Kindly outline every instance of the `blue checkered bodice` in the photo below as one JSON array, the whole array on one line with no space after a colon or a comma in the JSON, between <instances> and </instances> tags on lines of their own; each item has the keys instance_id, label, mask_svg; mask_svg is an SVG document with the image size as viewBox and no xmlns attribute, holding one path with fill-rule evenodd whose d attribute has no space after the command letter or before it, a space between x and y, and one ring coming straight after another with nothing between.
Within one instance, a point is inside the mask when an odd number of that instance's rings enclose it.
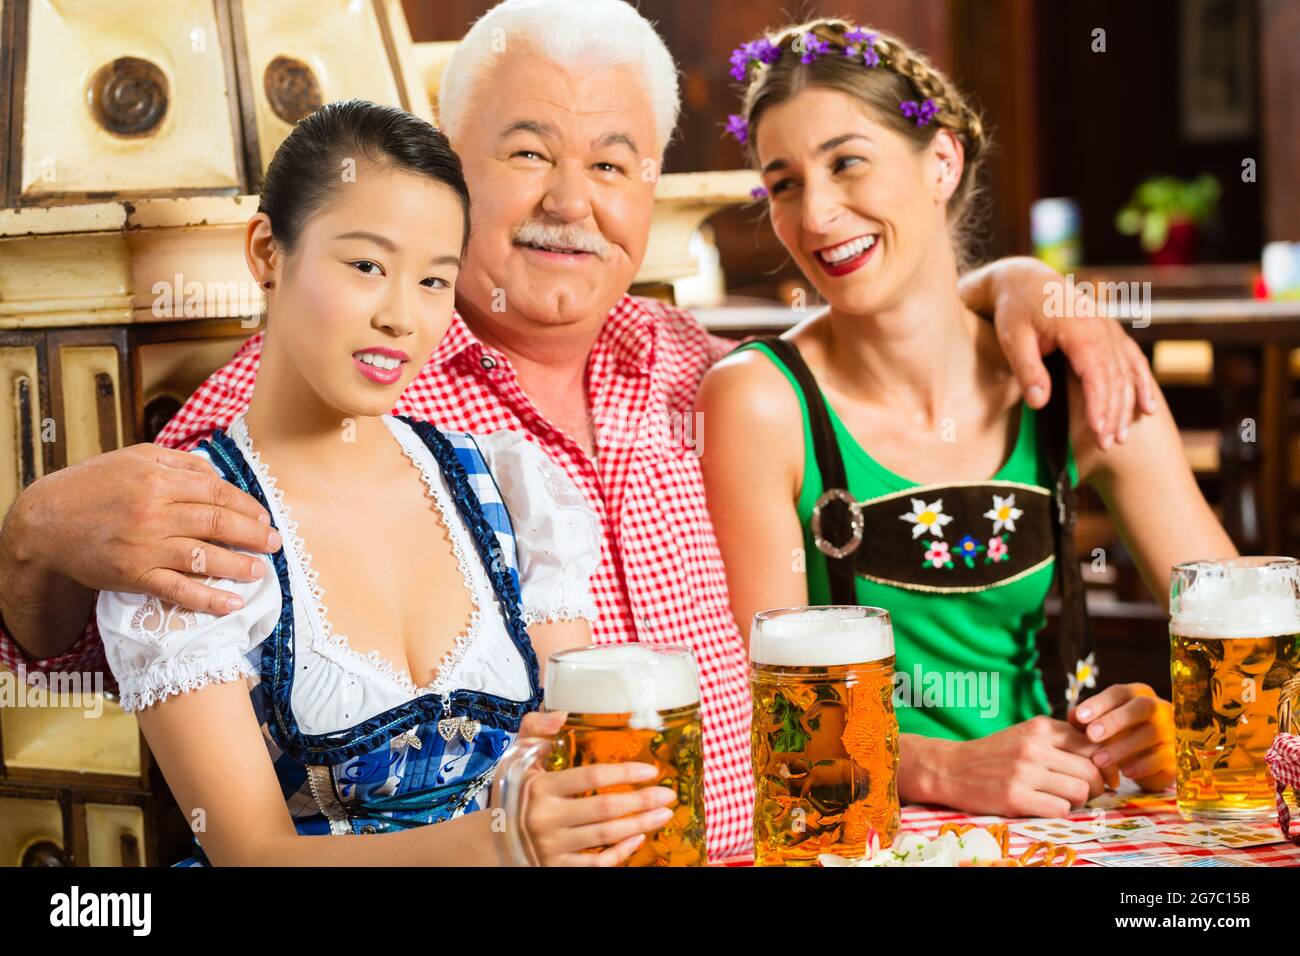
<instances>
[{"instance_id":1,"label":"blue checkered bodice","mask_svg":"<svg viewBox=\"0 0 1300 956\"><path fill-rule=\"evenodd\" d=\"M307 734L299 727L291 705L294 674L294 604L289 571L283 549L271 557L282 589L281 613L273 632L253 651L249 661L259 670L250 696L287 805L299 834L377 833L435 823L485 807L494 767L516 736L524 714L541 706L538 663L523 622L515 544L510 518L495 481L472 435L442 432L428 423L397 415L431 450L490 581L507 631L528 672L531 698L519 702L479 691L455 689L442 694L425 693L344 730L322 734ZM226 479L267 507L267 498L254 470L230 435L220 430L200 445ZM206 864L201 850L183 866Z\"/></svg>"}]
</instances>

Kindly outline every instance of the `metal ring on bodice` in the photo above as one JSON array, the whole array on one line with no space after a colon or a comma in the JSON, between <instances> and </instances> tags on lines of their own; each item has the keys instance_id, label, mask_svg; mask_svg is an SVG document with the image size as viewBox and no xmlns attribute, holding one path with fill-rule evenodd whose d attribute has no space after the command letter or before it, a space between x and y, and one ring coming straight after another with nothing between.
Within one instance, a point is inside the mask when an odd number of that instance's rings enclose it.
<instances>
[{"instance_id":1,"label":"metal ring on bodice","mask_svg":"<svg viewBox=\"0 0 1300 956\"><path fill-rule=\"evenodd\" d=\"M811 512L811 528L815 545L824 554L833 558L843 558L857 550L864 537L865 521L862 506L847 490L838 488L827 489L817 500ZM822 510L836 500L846 506L849 512L852 535L849 540L842 545L835 545L822 536Z\"/></svg>"}]
</instances>

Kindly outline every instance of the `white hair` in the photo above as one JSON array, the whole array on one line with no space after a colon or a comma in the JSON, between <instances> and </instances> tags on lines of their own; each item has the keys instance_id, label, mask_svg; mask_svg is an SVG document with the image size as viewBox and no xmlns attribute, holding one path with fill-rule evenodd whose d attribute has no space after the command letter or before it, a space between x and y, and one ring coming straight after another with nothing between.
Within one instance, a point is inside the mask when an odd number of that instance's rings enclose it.
<instances>
[{"instance_id":1,"label":"white hair","mask_svg":"<svg viewBox=\"0 0 1300 956\"><path fill-rule=\"evenodd\" d=\"M525 49L567 69L576 65L603 67L627 65L636 67L646 80L654 114L659 149L666 148L677 125L680 105L677 65L653 25L625 0L503 0L476 21L456 48L446 66L439 92L439 121L453 140L467 121L470 98L478 81L489 73L503 55Z\"/></svg>"}]
</instances>

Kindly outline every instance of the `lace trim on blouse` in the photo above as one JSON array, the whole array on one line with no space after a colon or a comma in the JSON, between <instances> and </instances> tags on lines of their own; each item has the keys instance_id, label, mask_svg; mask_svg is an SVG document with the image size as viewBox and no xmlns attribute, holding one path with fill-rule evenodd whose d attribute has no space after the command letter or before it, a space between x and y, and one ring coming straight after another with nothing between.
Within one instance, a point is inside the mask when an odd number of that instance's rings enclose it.
<instances>
[{"instance_id":1,"label":"lace trim on blouse","mask_svg":"<svg viewBox=\"0 0 1300 956\"><path fill-rule=\"evenodd\" d=\"M237 681L253 674L254 670L237 647L225 647L200 660L167 661L153 665L148 671L133 675L125 675L119 683L120 696L119 705L127 713L149 707L167 698L215 684Z\"/></svg>"},{"instance_id":2,"label":"lace trim on blouse","mask_svg":"<svg viewBox=\"0 0 1300 956\"><path fill-rule=\"evenodd\" d=\"M338 662L341 657L388 680L413 698L429 694L446 694L457 666L479 633L481 622L481 603L478 589L462 540L466 532L457 514L451 514L451 503L444 500L442 489L398 435L392 434L403 452L417 468L448 532L464 585L471 597L473 610L467 631L457 635L455 644L444 654L434 681L419 687L405 668L397 668L377 650L362 653L353 648L345 634L335 633L328 616L318 572L312 566L311 556L297 532L298 525L284 499L282 491L253 446L243 414L231 422L229 432L247 458L280 518L280 530L286 548L293 556L308 586L312 609L324 641L313 650L333 652L326 655Z\"/></svg>"}]
</instances>

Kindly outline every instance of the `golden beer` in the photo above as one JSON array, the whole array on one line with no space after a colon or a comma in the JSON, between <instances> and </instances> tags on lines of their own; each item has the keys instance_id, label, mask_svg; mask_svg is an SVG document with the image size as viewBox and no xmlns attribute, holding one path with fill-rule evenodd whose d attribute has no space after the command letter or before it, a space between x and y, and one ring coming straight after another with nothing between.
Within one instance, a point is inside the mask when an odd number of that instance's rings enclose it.
<instances>
[{"instance_id":1,"label":"golden beer","mask_svg":"<svg viewBox=\"0 0 1300 956\"><path fill-rule=\"evenodd\" d=\"M864 856L872 829L879 835L881 847L890 845L900 826L897 777L899 728L893 706L893 636L887 612L875 607L826 607L763 612L756 616L751 636L752 748L755 794L754 829L755 865L813 865L822 852L853 858Z\"/></svg>"},{"instance_id":2,"label":"golden beer","mask_svg":"<svg viewBox=\"0 0 1300 956\"><path fill-rule=\"evenodd\" d=\"M1270 820L1275 814L1275 785L1265 757L1277 732L1282 689L1300 666L1300 566L1291 558L1256 557L1191 562L1174 567L1171 594L1171 663L1178 807L1185 820Z\"/></svg>"},{"instance_id":3,"label":"golden beer","mask_svg":"<svg viewBox=\"0 0 1300 956\"><path fill-rule=\"evenodd\" d=\"M644 762L659 767L659 776L642 786L664 786L677 792L673 818L659 830L652 832L623 865L630 866L703 866L707 862L703 794L703 758L698 683L691 653L687 648L652 645L617 645L570 650L551 655L546 678L546 709L568 711L567 719L544 765L550 771L596 763ZM593 791L603 793L632 789L630 784Z\"/></svg>"}]
</instances>

